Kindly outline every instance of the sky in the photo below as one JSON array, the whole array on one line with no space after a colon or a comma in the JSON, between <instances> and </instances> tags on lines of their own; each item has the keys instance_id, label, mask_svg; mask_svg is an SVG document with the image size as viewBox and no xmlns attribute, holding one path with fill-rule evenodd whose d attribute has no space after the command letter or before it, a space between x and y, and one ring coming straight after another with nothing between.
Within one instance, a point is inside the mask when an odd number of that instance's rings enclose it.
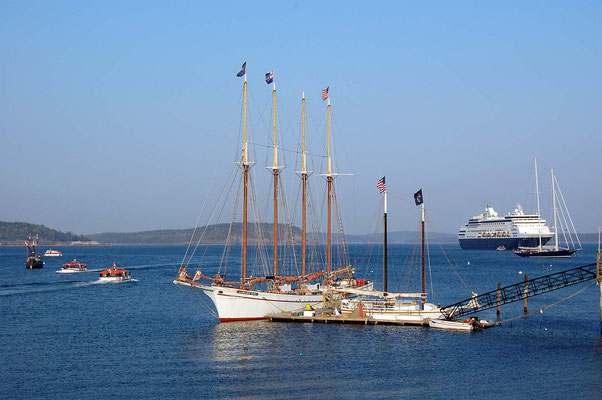
<instances>
[{"instance_id":1,"label":"sky","mask_svg":"<svg viewBox=\"0 0 602 400\"><path fill-rule=\"evenodd\" d=\"M264 74L274 69L277 88L278 141L288 204L296 215L301 93L307 97L307 136L313 174L310 180L317 203L323 198L326 108L320 97L321 88L330 87L335 170L346 175L336 177L337 194L346 233L369 233L377 228L382 201L375 182L385 175L389 196L389 230L411 230L417 227L419 211L413 204L413 193L422 187L431 230L452 233L491 203L500 214L513 210L518 201L530 212L534 206L534 159L538 160L542 207L549 209L550 187L549 170L553 167L578 232L594 232L602 222L602 76L602 1L413 2L289 1L238 2L160 1L0 1L0 220L30 222L80 234L194 227L203 204L215 203L233 167L240 144L242 78L234 76L246 60L249 92L249 134L256 163L252 169L258 192L268 198L271 174L263 167L269 164L271 87L264 83Z\"/></svg>"}]
</instances>

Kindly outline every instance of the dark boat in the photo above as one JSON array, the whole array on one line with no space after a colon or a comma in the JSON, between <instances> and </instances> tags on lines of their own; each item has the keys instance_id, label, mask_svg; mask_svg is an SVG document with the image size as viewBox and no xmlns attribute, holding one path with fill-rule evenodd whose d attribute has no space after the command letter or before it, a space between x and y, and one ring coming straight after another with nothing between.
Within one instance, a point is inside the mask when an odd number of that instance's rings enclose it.
<instances>
[{"instance_id":1,"label":"dark boat","mask_svg":"<svg viewBox=\"0 0 602 400\"><path fill-rule=\"evenodd\" d=\"M553 247L549 248L543 247L541 249L539 248L525 249L525 248L517 250L514 253L522 257L559 258L569 258L570 256L581 249L569 249L559 248L557 249Z\"/></svg>"},{"instance_id":2,"label":"dark boat","mask_svg":"<svg viewBox=\"0 0 602 400\"><path fill-rule=\"evenodd\" d=\"M38 235L34 239L30 234L27 241L25 241L27 251L26 266L27 269L38 269L43 268L44 263L41 256L36 253L37 242L38 240Z\"/></svg>"}]
</instances>

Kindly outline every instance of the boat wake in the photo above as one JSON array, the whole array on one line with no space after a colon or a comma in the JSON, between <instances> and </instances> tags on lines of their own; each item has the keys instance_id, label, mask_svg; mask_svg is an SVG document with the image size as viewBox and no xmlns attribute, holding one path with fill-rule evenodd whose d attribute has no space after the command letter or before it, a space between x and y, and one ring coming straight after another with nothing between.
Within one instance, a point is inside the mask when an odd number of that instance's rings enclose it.
<instances>
[{"instance_id":1,"label":"boat wake","mask_svg":"<svg viewBox=\"0 0 602 400\"><path fill-rule=\"evenodd\" d=\"M65 290L90 286L93 282L81 281L69 281L65 282L53 282L33 283L6 285L0 285L0 296L4 296L25 294Z\"/></svg>"},{"instance_id":2,"label":"boat wake","mask_svg":"<svg viewBox=\"0 0 602 400\"><path fill-rule=\"evenodd\" d=\"M36 282L21 284L8 284L0 285L0 296L22 295L27 294L39 293L56 291L88 287L94 285L108 283L119 283L138 282L137 278L121 282L109 282L97 280L95 281L77 281L55 282Z\"/></svg>"},{"instance_id":3,"label":"boat wake","mask_svg":"<svg viewBox=\"0 0 602 400\"><path fill-rule=\"evenodd\" d=\"M181 264L179 263L165 263L163 264L151 264L132 266L127 265L127 266L123 267L129 270L135 269L136 270L143 270L161 269L161 267L170 266L168 267L178 266ZM89 269L85 272L98 272L102 271L106 269L106 267L102 268L92 269Z\"/></svg>"},{"instance_id":4,"label":"boat wake","mask_svg":"<svg viewBox=\"0 0 602 400\"><path fill-rule=\"evenodd\" d=\"M139 282L139 280L135 279L131 279L123 281L112 281L100 280L99 278L99 280L91 282L88 282L93 285L102 284L117 284L135 282Z\"/></svg>"}]
</instances>

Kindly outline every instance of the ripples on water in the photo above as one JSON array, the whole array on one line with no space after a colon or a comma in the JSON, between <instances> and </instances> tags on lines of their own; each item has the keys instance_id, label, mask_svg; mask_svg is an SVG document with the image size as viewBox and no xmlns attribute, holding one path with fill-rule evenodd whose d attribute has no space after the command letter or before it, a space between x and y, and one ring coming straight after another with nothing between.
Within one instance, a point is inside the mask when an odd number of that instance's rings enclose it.
<instances>
[{"instance_id":1,"label":"ripples on water","mask_svg":"<svg viewBox=\"0 0 602 400\"><path fill-rule=\"evenodd\" d=\"M200 304L172 283L184 250L180 247L103 247L99 248L62 248L63 258L48 260L43 270L25 270L23 249L0 248L0 349L0 398L76 398L80 399L131 398L159 399L172 398L302 398L317 399L362 398L540 398L599 398L602 391L602 341L600 337L599 293L597 286L553 308L496 328L476 333L436 331L418 327L268 323L262 321L219 324ZM577 258L567 261L524 260L505 252L467 252L450 245L446 247L467 283L479 293L494 289L499 281L506 285L524 279L519 270L533 277L592 262L595 250L590 246ZM468 296L440 255L433 254L434 301L446 304ZM132 270L133 283L96 285L98 271L110 266L113 261ZM408 276L397 268L413 249L402 245L390 248L391 283ZM581 285L529 299L530 311L551 303L580 289ZM55 273L61 264L75 257L88 264L92 271L67 276ZM522 314L522 302L503 308L503 319ZM380 279L380 260L374 260L367 277ZM362 265L365 248L357 245L352 256ZM483 315L494 320L495 310Z\"/></svg>"}]
</instances>

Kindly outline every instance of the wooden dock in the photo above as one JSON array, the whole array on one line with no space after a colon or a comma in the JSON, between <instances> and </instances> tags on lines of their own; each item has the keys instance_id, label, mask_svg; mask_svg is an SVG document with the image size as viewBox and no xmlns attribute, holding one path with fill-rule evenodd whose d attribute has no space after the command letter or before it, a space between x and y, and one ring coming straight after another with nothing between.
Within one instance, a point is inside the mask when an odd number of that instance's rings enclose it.
<instances>
[{"instance_id":1,"label":"wooden dock","mask_svg":"<svg viewBox=\"0 0 602 400\"><path fill-rule=\"evenodd\" d=\"M353 324L376 325L392 325L403 326L407 325L412 326L428 326L428 321L424 322L415 322L388 320L376 319L368 317L362 317L352 316L346 317L339 315L333 315L316 311L314 315L304 317L303 312L292 312L271 314L266 317L272 322L286 322L309 323L318 323Z\"/></svg>"}]
</instances>

